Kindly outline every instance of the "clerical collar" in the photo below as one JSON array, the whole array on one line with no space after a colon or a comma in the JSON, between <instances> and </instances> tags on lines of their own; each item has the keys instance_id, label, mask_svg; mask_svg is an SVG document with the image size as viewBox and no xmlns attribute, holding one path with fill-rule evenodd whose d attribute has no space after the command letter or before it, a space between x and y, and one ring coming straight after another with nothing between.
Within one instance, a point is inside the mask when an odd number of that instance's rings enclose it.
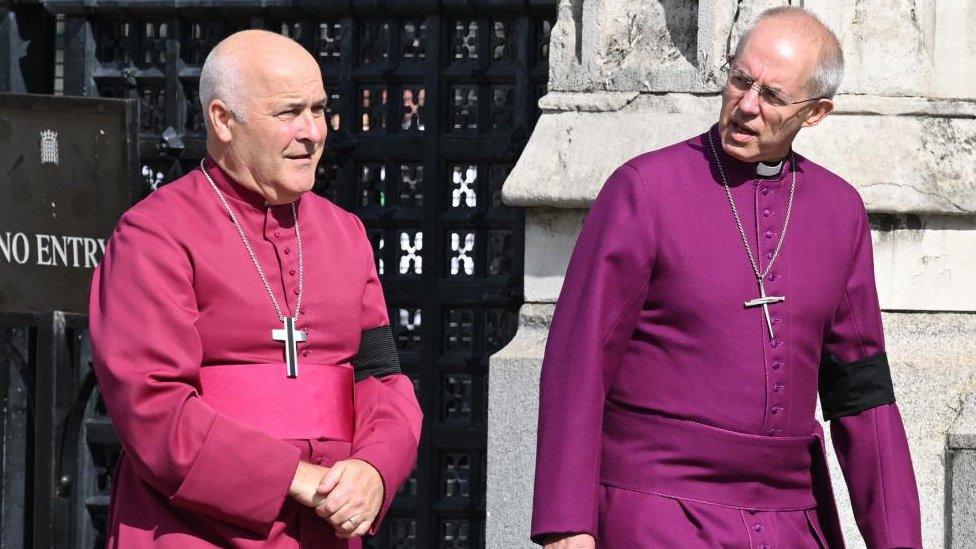
<instances>
[{"instance_id":1,"label":"clerical collar","mask_svg":"<svg viewBox=\"0 0 976 549\"><path fill-rule=\"evenodd\" d=\"M761 161L756 163L756 176L763 178L774 178L779 176L783 167L785 158L773 163L769 163Z\"/></svg>"}]
</instances>

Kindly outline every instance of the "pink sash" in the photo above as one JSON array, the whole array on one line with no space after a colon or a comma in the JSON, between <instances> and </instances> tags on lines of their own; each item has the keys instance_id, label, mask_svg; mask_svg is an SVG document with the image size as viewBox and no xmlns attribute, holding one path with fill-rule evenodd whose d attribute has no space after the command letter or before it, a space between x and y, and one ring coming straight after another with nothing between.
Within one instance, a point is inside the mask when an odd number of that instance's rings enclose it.
<instances>
[{"instance_id":1,"label":"pink sash","mask_svg":"<svg viewBox=\"0 0 976 549\"><path fill-rule=\"evenodd\" d=\"M321 365L303 363L297 378L287 378L284 363L268 364L240 364L207 366L200 369L201 398L218 412L230 419L250 425L281 439L326 439L352 441L354 430L354 373L351 364Z\"/></svg>"}]
</instances>

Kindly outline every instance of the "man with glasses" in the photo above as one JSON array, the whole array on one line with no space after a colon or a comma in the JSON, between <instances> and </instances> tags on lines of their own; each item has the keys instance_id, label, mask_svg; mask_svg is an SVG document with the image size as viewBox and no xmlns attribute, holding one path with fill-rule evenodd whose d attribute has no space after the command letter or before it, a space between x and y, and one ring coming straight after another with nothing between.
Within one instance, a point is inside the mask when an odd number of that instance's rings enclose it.
<instances>
[{"instance_id":1,"label":"man with glasses","mask_svg":"<svg viewBox=\"0 0 976 549\"><path fill-rule=\"evenodd\" d=\"M921 548L919 503L908 445L892 388L873 273L870 227L863 203L852 186L790 148L799 129L816 125L830 113L843 70L843 56L837 37L809 12L785 6L764 12L740 38L735 54L723 68L726 75L719 122L705 134L628 161L610 176L588 215L573 254L552 323L542 372L538 452L532 538L549 548L839 548L844 546L826 467L822 430L814 415L818 390L861 533L870 548Z\"/></svg>"}]
</instances>

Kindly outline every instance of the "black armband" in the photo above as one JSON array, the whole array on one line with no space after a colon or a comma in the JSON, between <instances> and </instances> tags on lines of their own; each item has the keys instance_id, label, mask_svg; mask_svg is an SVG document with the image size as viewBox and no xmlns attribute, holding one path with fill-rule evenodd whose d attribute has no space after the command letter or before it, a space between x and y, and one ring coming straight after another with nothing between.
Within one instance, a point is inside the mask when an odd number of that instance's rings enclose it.
<instances>
[{"instance_id":1,"label":"black armband","mask_svg":"<svg viewBox=\"0 0 976 549\"><path fill-rule=\"evenodd\" d=\"M380 377L401 372L400 368L397 350L390 325L365 330L361 334L361 339L358 354L351 360L354 367L356 381L360 381L368 377Z\"/></svg>"},{"instance_id":2,"label":"black armband","mask_svg":"<svg viewBox=\"0 0 976 549\"><path fill-rule=\"evenodd\" d=\"M819 376L819 391L824 419L829 420L857 414L863 411L885 404L894 402L895 398L888 361L885 353L848 363L842 363L833 355L825 356L821 362Z\"/></svg>"}]
</instances>

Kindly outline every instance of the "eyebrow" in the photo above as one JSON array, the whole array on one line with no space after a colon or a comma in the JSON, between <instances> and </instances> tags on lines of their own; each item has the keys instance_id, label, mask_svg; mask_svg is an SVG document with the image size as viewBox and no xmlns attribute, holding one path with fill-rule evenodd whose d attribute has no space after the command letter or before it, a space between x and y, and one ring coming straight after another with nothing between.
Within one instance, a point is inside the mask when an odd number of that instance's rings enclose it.
<instances>
[{"instance_id":1,"label":"eyebrow","mask_svg":"<svg viewBox=\"0 0 976 549\"><path fill-rule=\"evenodd\" d=\"M762 86L775 92L779 94L785 95L785 93L781 87L769 84L763 84ZM755 82L756 78L746 71L740 67L737 67L733 65L732 68L744 74L748 77Z\"/></svg>"},{"instance_id":2,"label":"eyebrow","mask_svg":"<svg viewBox=\"0 0 976 549\"><path fill-rule=\"evenodd\" d=\"M289 110L306 106L306 104L303 100L291 99L283 102L278 105L278 110ZM310 103L311 106L325 106L328 100L325 96Z\"/></svg>"}]
</instances>

